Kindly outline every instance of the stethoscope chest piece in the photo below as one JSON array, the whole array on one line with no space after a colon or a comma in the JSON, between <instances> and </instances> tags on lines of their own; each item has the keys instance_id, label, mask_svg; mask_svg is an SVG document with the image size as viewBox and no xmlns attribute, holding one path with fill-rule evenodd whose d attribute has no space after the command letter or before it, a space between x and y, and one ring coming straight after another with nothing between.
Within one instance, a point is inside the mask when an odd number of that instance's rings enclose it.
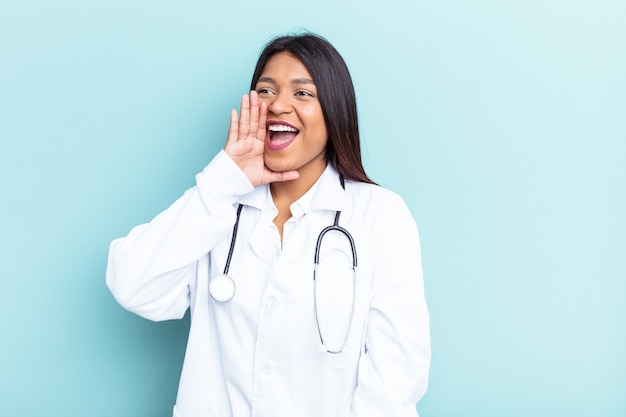
<instances>
[{"instance_id":1,"label":"stethoscope chest piece","mask_svg":"<svg viewBox=\"0 0 626 417\"><path fill-rule=\"evenodd\" d=\"M219 302L225 302L230 300L234 297L236 290L236 284L232 277L228 275L230 263L232 258L235 245L240 217L243 206L240 204L237 210L236 217L236 221L234 226L228 255L223 274L219 274L212 278L209 284L209 293L213 299Z\"/></svg>"},{"instance_id":2,"label":"stethoscope chest piece","mask_svg":"<svg viewBox=\"0 0 626 417\"><path fill-rule=\"evenodd\" d=\"M225 302L230 300L234 297L236 290L236 286L234 280L228 275L224 274L220 274L212 278L209 285L209 291L213 299L220 302Z\"/></svg>"}]
</instances>

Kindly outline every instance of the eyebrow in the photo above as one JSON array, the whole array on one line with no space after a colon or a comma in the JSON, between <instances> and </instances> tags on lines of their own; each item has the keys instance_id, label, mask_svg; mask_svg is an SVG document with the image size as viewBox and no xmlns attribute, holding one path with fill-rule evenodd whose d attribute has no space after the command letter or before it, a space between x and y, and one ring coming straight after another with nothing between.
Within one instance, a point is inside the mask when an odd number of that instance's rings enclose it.
<instances>
[{"instance_id":1,"label":"eyebrow","mask_svg":"<svg viewBox=\"0 0 626 417\"><path fill-rule=\"evenodd\" d=\"M291 81L292 84L306 84L315 85L315 84L312 79L304 78L296 78ZM262 77L257 80L257 83L264 82L270 83L273 84L277 84L275 80L273 78L269 77Z\"/></svg>"}]
</instances>

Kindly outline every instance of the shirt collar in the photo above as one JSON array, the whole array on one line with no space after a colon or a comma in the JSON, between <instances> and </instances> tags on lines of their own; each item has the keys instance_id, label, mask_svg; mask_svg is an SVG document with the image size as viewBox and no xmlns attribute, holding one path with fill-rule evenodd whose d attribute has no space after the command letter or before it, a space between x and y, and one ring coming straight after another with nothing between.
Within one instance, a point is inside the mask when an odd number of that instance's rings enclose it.
<instances>
[{"instance_id":1,"label":"shirt collar","mask_svg":"<svg viewBox=\"0 0 626 417\"><path fill-rule=\"evenodd\" d=\"M326 167L320 178L316 182L302 197L292 204L290 208L293 216L298 218L307 213L314 210L330 210L335 211L343 209L345 198L345 190L342 188L339 175L330 163ZM267 208L271 195L268 183L255 188L253 191L241 197L239 201L242 204L251 206L263 210Z\"/></svg>"}]
</instances>

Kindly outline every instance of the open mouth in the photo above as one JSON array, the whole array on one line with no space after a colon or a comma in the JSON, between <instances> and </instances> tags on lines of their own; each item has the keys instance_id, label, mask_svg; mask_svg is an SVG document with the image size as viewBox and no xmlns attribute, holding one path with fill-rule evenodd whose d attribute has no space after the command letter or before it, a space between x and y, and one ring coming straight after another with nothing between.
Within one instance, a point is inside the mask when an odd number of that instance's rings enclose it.
<instances>
[{"instance_id":1,"label":"open mouth","mask_svg":"<svg viewBox=\"0 0 626 417\"><path fill-rule=\"evenodd\" d=\"M299 133L299 130L292 126L281 123L270 123L267 127L268 133L266 143L268 148L273 151L282 150L291 144Z\"/></svg>"}]
</instances>

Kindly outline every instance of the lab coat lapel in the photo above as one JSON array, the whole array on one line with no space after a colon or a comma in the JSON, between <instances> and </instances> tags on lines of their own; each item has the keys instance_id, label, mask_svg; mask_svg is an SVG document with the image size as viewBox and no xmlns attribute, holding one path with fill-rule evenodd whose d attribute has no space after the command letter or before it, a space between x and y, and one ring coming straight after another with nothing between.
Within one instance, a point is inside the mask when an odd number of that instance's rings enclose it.
<instances>
[{"instance_id":1,"label":"lab coat lapel","mask_svg":"<svg viewBox=\"0 0 626 417\"><path fill-rule=\"evenodd\" d=\"M346 191L342 188L339 175L335 169L329 164L319 179L319 183L304 216L315 211L329 211L328 224L322 224L317 222L305 221L301 227L306 228L302 232L307 234L305 242L313 242L313 247L318 235L323 228L331 224L334 214L338 210L343 211L347 209L346 198ZM269 230L262 214L260 219L251 228L248 240L254 254L270 266L274 258L274 249L271 238L268 234ZM252 192L240 198L239 203L258 209L265 213L270 205L271 194L269 190L269 185L265 184L255 188ZM287 266L303 257L301 252L295 252L291 253L288 249L283 251L281 266ZM346 213L342 217L350 214Z\"/></svg>"},{"instance_id":2,"label":"lab coat lapel","mask_svg":"<svg viewBox=\"0 0 626 417\"><path fill-rule=\"evenodd\" d=\"M270 198L269 185L265 184L257 187L250 193L240 198L239 202L244 205L252 207L260 210L261 216L257 222L250 227L251 231L248 237L248 242L255 255L268 265L271 263L272 255L272 249L271 240L268 235L268 230L267 225L263 220L263 213L267 208L269 203L268 198Z\"/></svg>"},{"instance_id":3,"label":"lab coat lapel","mask_svg":"<svg viewBox=\"0 0 626 417\"><path fill-rule=\"evenodd\" d=\"M306 252L302 254L302 247L283 246L283 250L280 263L276 266L281 269L288 267L295 262L299 261L304 257L310 261L312 269L315 244L320 232L327 226L332 224L334 217L334 213L338 210L343 210L346 206L346 192L342 187L340 182L339 175L329 164L321 177L308 206L303 208L305 213L298 227L297 232L299 236L297 239L305 242Z\"/></svg>"},{"instance_id":4,"label":"lab coat lapel","mask_svg":"<svg viewBox=\"0 0 626 417\"><path fill-rule=\"evenodd\" d=\"M309 211L318 210L328 210L332 211L343 210L346 208L346 191L342 188L339 175L335 169L329 164L320 178L320 183L311 202Z\"/></svg>"}]
</instances>

